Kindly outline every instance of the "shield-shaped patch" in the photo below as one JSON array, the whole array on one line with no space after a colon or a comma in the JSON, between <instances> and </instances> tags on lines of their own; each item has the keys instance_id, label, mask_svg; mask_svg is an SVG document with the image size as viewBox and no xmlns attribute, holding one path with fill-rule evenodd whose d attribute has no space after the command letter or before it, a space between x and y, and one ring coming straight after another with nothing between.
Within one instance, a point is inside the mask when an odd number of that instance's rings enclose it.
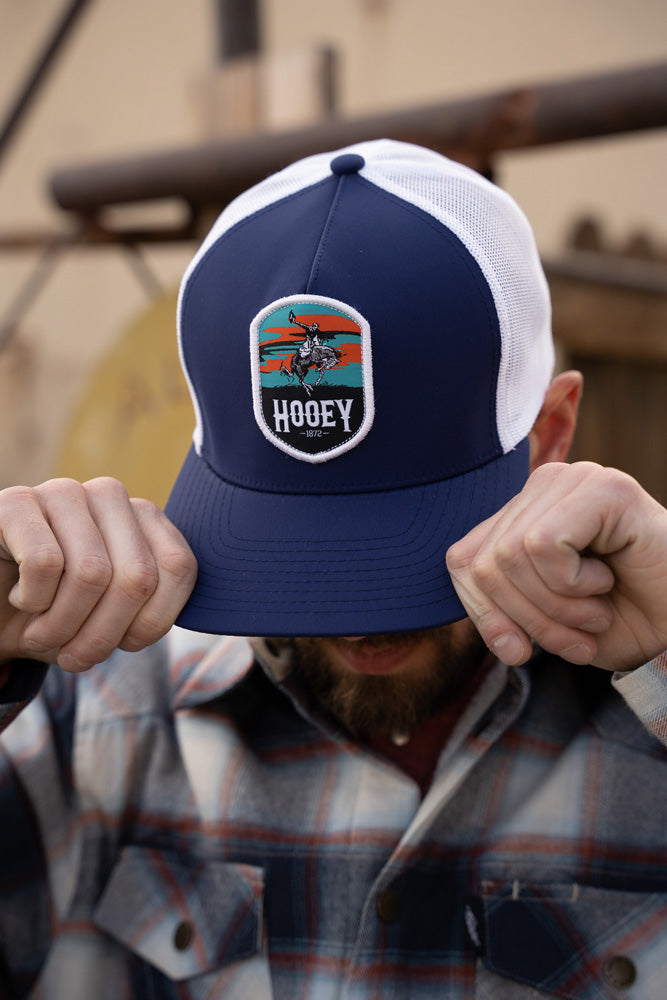
<instances>
[{"instance_id":1,"label":"shield-shaped patch","mask_svg":"<svg viewBox=\"0 0 667 1000\"><path fill-rule=\"evenodd\" d=\"M275 301L260 311L251 324L250 345L254 411L256 420L263 433L272 444L296 458L313 463L327 461L357 445L370 429L374 412L369 324L361 314L343 302L323 296L295 295Z\"/></svg>"}]
</instances>

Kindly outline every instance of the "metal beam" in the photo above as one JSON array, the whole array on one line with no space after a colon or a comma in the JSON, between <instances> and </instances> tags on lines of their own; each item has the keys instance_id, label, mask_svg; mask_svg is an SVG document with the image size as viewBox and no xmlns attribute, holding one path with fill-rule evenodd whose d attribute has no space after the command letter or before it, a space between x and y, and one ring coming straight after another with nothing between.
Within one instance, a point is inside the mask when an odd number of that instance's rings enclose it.
<instances>
[{"instance_id":1,"label":"metal beam","mask_svg":"<svg viewBox=\"0 0 667 1000\"><path fill-rule=\"evenodd\" d=\"M52 175L50 185L53 198L62 209L91 214L104 206L178 196L194 206L205 204L225 204L244 189L299 157L366 139L389 137L419 143L479 166L489 162L496 153L667 126L667 61L657 64L595 76L587 76L412 109L377 114L355 119L330 119L310 128L287 133L267 134L147 155L61 169Z\"/></svg>"},{"instance_id":2,"label":"metal beam","mask_svg":"<svg viewBox=\"0 0 667 1000\"><path fill-rule=\"evenodd\" d=\"M91 0L73 0L67 6L27 76L0 130L0 158L4 152L15 132L27 114L47 76L81 15Z\"/></svg>"}]
</instances>

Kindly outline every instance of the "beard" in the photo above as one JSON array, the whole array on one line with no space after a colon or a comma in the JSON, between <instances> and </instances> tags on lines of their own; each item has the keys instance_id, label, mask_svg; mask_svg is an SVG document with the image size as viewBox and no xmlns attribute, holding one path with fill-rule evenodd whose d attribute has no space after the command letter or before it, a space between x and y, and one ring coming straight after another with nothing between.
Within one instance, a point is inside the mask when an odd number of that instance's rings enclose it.
<instances>
[{"instance_id":1,"label":"beard","mask_svg":"<svg viewBox=\"0 0 667 1000\"><path fill-rule=\"evenodd\" d=\"M293 638L295 672L318 704L354 735L387 736L398 733L409 735L422 723L458 697L487 659L488 649L468 619L450 625L424 631L366 637L353 643L356 649L366 651L390 649L394 645L410 643L418 650L407 667L392 673L376 675L357 672L340 664L334 652L350 640L335 638Z\"/></svg>"}]
</instances>

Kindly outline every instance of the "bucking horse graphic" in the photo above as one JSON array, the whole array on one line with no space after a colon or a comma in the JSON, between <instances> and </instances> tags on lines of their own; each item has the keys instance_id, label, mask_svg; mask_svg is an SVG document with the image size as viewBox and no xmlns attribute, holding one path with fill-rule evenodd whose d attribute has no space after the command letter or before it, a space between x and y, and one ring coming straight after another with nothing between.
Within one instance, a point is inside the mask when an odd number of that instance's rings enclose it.
<instances>
[{"instance_id":1,"label":"bucking horse graphic","mask_svg":"<svg viewBox=\"0 0 667 1000\"><path fill-rule=\"evenodd\" d=\"M288 317L289 322L301 328L305 333L306 339L291 358L289 371L282 362L280 372L291 380L296 377L308 395L312 394L313 388L320 384L325 372L336 366L341 359L342 355L338 349L320 344L319 336L319 325L316 321L310 326L299 321L291 309ZM304 381L308 371L311 367L315 367L319 374L313 387Z\"/></svg>"}]
</instances>

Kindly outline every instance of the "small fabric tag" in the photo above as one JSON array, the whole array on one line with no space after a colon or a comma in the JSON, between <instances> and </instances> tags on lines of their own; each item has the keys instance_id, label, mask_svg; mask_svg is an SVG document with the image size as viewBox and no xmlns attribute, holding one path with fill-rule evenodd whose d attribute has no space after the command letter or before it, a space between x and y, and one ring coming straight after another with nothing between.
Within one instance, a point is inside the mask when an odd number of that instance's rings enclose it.
<instances>
[{"instance_id":1,"label":"small fabric tag","mask_svg":"<svg viewBox=\"0 0 667 1000\"><path fill-rule=\"evenodd\" d=\"M482 901L477 897L469 897L464 898L464 922L467 935L470 942L476 955L483 956L486 950L486 946L484 928L484 917Z\"/></svg>"}]
</instances>

